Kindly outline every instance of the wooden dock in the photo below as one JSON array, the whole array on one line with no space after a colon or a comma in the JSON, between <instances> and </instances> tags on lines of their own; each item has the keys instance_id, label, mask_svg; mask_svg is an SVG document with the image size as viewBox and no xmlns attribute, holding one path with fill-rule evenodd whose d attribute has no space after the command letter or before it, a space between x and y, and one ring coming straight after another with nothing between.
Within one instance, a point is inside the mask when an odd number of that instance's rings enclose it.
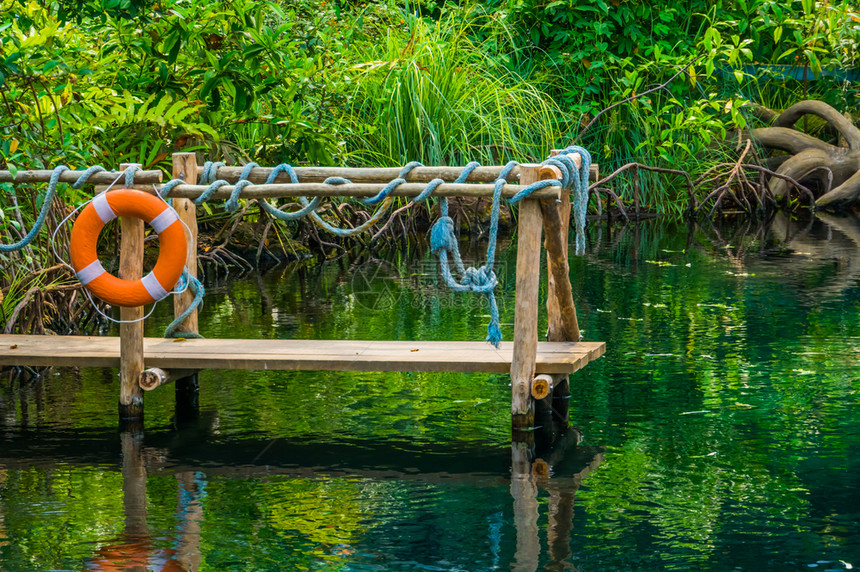
<instances>
[{"instance_id":1,"label":"wooden dock","mask_svg":"<svg viewBox=\"0 0 860 572\"><path fill-rule=\"evenodd\" d=\"M121 423L143 421L144 392L175 381L178 409L197 410L197 371L206 369L453 372L476 373L510 373L512 426L515 441L533 439L537 416L543 425L569 425L570 375L605 353L604 342L582 342L570 278L568 245L571 213L570 190L554 186L537 190L519 202L517 221L517 252L513 340L497 348L483 341L413 341L186 339L143 338L143 307L121 307L119 337L0 335L0 366L118 367L120 371L119 411ZM252 183L241 191L244 199L308 196L374 196L397 174L391 169L299 168L303 183L289 183L286 174L272 184L262 184L274 170L255 166L247 176ZM185 182L172 189L173 208L188 230L186 267L191 277L196 277L198 244L195 199L208 190L206 185L197 185L201 170L194 152L173 153L173 178ZM122 216L118 278L134 281L143 277L144 221L138 218ZM436 196L491 197L502 165L476 169L468 183L447 183L436 188ZM509 176L502 195L508 197L543 179L566 180L558 165L521 164ZM393 196L415 196L426 187L418 183L436 178L456 179L464 167L417 167ZM174 297L174 316L185 316L178 331L198 333L198 320L190 288ZM229 182L214 194L219 198L232 190L244 168L220 167L214 177ZM48 171L17 172L0 171L0 180L45 182L52 173ZM539 342L541 274L546 274L547 342ZM331 185L319 182L331 175L347 176L355 182L350 185ZM136 183L161 181L161 171L138 172ZM583 156L575 152L568 157L579 169L583 164ZM107 182L117 174L94 176L94 182ZM148 185L141 188L157 193L164 186ZM546 251L546 270L541 270L542 246ZM78 173L64 173L65 180L76 180Z\"/></svg>"},{"instance_id":2,"label":"wooden dock","mask_svg":"<svg viewBox=\"0 0 860 572\"><path fill-rule=\"evenodd\" d=\"M146 367L189 369L313 370L336 371L398 371L488 373L508 373L511 366L514 342L503 342L498 350L487 342L466 341L442 342L415 341L289 340L255 339L183 339L144 338L144 363ZM80 367L120 367L120 337L0 335L0 366L14 365ZM605 352L604 342L542 342L537 345L536 374L567 374L574 373Z\"/></svg>"}]
</instances>

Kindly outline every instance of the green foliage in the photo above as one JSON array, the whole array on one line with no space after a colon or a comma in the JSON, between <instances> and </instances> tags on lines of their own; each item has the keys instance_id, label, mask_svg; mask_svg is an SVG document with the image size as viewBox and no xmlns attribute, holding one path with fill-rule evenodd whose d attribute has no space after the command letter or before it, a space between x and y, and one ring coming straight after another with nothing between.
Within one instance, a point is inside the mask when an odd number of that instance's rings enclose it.
<instances>
[{"instance_id":1,"label":"green foliage","mask_svg":"<svg viewBox=\"0 0 860 572\"><path fill-rule=\"evenodd\" d=\"M105 162L112 164L142 157L149 163L172 151L202 142L216 153L220 145L230 145L235 133L249 120L265 120L284 134L281 145L291 161L331 162L338 148L322 125L321 106L327 96L327 77L319 73L331 58L324 46L325 33L335 22L327 10L310 11L310 3L287 9L273 3L164 3L134 17L146 5L131 2L85 3L90 9L77 12L75 24L66 19L68 6L21 1L11 4L12 20L4 25L0 63L0 131L3 135L2 159L6 164L49 165L59 161L90 164Z\"/></svg>"},{"instance_id":2,"label":"green foliage","mask_svg":"<svg viewBox=\"0 0 860 572\"><path fill-rule=\"evenodd\" d=\"M364 33L379 40L356 48L357 63L345 70L350 83L342 110L340 127L355 162L393 164L416 160L429 164L464 164L470 160L498 163L513 159L541 159L561 138L567 126L567 119L561 109L530 80L507 69L495 55L499 47L491 28L501 24L482 9L474 7L445 9L436 23L407 13L380 11Z\"/></svg>"},{"instance_id":3,"label":"green foliage","mask_svg":"<svg viewBox=\"0 0 860 572\"><path fill-rule=\"evenodd\" d=\"M601 117L581 142L593 150L605 173L630 160L696 171L733 156L735 145L726 139L749 125L745 101L783 108L801 97L818 97L846 111L856 110L860 102L857 84L844 81L845 73L858 70L860 15L848 2L751 0L673 2L634 0L494 0L487 6L474 2L345 3L232 1L70 0L47 4L31 0L13 0L0 31L0 167L135 163L166 167L165 158L176 149L200 149L213 158L267 163L396 164L415 159L434 164L544 158L548 149L566 144L603 108L632 98ZM657 177L642 177L647 204L657 210L679 213L684 203L673 182ZM798 80L795 69L806 70L808 81ZM641 97L644 92L665 83L665 87Z\"/></svg>"},{"instance_id":4,"label":"green foliage","mask_svg":"<svg viewBox=\"0 0 860 572\"><path fill-rule=\"evenodd\" d=\"M782 2L767 0L674 3L666 0L647 2L640 0L556 0L548 3L535 0L496 0L495 5L525 53L544 63L545 73L562 78L562 84L546 82L562 109L588 123L596 113L613 103L640 97L605 114L581 142L597 154L604 173L632 160L695 172L735 155L735 146L728 138L751 122L742 109L747 101L781 109L804 97L821 98L849 112L860 107L857 85L842 81L845 71L857 70L860 41L860 14L847 2ZM652 209L680 212L684 200L673 181L643 177L644 192ZM639 95L666 82L680 70L686 71L660 89L643 97ZM793 79L805 69L814 83ZM621 188L621 196L630 200L630 188ZM797 71L784 68L784 63L799 66Z\"/></svg>"}]
</instances>

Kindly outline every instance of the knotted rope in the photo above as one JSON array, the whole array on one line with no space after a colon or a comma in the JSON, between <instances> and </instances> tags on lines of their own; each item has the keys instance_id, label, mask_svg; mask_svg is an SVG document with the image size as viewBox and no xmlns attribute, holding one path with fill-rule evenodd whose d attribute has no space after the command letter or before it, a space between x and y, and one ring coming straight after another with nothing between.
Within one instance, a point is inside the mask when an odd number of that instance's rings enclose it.
<instances>
[{"instance_id":1,"label":"knotted rope","mask_svg":"<svg viewBox=\"0 0 860 572\"><path fill-rule=\"evenodd\" d=\"M462 260L453 220L449 215L448 199L440 196L440 217L431 229L431 250L439 258L441 275L447 286L457 292L474 292L486 296L491 309L486 340L498 347L502 337L499 322L499 311L494 292L498 280L494 270L501 196L508 175L519 163L513 161L505 165L494 183L494 187L486 262L480 267L466 267ZM590 154L582 147L570 146L540 165L554 165L562 172L562 180L542 180L529 185L507 201L513 205L537 190L553 186L574 189L573 205L576 230L576 253L582 254L585 244L584 229L588 198L588 176L591 159ZM409 162L398 175L373 197L360 199L362 203L369 206L381 204L369 219L356 228L337 228L326 221L316 212L322 199L317 197L310 201L305 197L298 197L302 208L298 211L286 213L263 199L256 199L263 210L281 220L296 220L308 215L320 227L336 236L347 237L359 233L376 224L389 209L395 188L406 182L406 176L416 167L421 166L420 162ZM210 185L195 202L207 200L215 190L229 183L215 178L220 163L206 162L201 173L201 183ZM232 212L236 210L241 192L250 182L248 178L256 163L249 163L244 167L225 207ZM293 184L299 184L299 179L293 167L286 163L274 167L265 184L272 184L281 173L286 173ZM444 181L435 178L427 184L420 194L411 200L415 203L427 200ZM464 183L479 164L471 161L453 183ZM330 177L323 182L331 185L350 184L349 180L342 177ZM571 153L579 153L582 158L582 168L577 168ZM451 267L452 260L458 277L454 276ZM172 182L163 188L168 191Z\"/></svg>"},{"instance_id":2,"label":"knotted rope","mask_svg":"<svg viewBox=\"0 0 860 572\"><path fill-rule=\"evenodd\" d=\"M512 161L505 165L494 183L489 237L485 264L479 267L465 267L459 249L459 242L454 230L454 220L450 217L447 197L439 197L440 217L431 229L431 251L439 257L441 275L447 286L457 292L473 292L487 296L491 317L486 340L498 347L502 337L499 322L499 313L494 291L498 281L494 269L501 197L507 177L519 163ZM572 146L540 164L556 166L562 173L562 180L542 180L528 185L507 201L513 205L537 190L553 186L573 189L573 205L576 234L576 254L583 254L585 246L584 230L588 199L588 180L591 157L587 150L578 146ZM388 211L392 203L391 194L406 181L408 174L422 163L410 162L402 168L401 173L374 196L359 200L367 206L380 205L368 220L355 228L338 228L325 221L317 212L321 202L320 196L310 200L305 197L298 197L302 208L294 212L285 212L263 199L256 199L262 209L279 220L292 221L308 216L320 227L338 236L347 237L363 231L377 223ZM69 168L59 165L52 174L41 210L33 227L21 241L10 245L0 245L0 253L18 250L31 243L44 224L54 198L61 173ZM199 280L191 276L186 269L180 280L184 288L190 288L195 295L190 306L165 329L165 337L201 337L195 333L178 331L178 326L202 304L205 290ZM219 167L226 166L220 162L206 162L200 174L201 183L209 186L193 202L198 205L210 200L215 191L230 183L215 179ZM256 164L252 162L245 165L225 205L227 212L236 212L243 189L252 184L249 177ZM272 184L281 173L286 173L292 184L298 184L299 180L294 168L287 163L274 168L265 183ZM427 200L444 181L437 178L429 182L411 202L415 203ZM101 166L88 168L71 186L79 189L93 173L104 171ZM470 161L453 183L465 183L479 163ZM166 199L175 187L186 183L180 179L173 179L162 186L161 196ZM340 177L330 177L323 182L331 185L350 184L350 180ZM125 186L132 186L136 165L125 170ZM580 154L583 165L578 169L571 156L572 152ZM452 260L459 278L455 278L451 268Z\"/></svg>"}]
</instances>

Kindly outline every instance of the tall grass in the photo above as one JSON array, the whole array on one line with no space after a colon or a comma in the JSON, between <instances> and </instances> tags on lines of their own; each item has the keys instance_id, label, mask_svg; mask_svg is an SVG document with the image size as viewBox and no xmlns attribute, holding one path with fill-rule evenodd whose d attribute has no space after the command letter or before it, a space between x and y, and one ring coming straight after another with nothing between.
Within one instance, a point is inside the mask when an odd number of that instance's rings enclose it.
<instances>
[{"instance_id":1,"label":"tall grass","mask_svg":"<svg viewBox=\"0 0 860 572\"><path fill-rule=\"evenodd\" d=\"M529 80L507 69L498 57L498 30L504 25L475 5L467 10L459 9L456 17L444 14L434 23L408 13L393 14L393 20L403 25L388 26L383 18L367 36L379 38L355 47L357 62L346 70L351 88L337 123L348 150L349 163L397 165L414 159L427 164L462 164L470 160L499 164L510 159L537 160L559 145L568 126L567 117L551 98Z\"/></svg>"}]
</instances>

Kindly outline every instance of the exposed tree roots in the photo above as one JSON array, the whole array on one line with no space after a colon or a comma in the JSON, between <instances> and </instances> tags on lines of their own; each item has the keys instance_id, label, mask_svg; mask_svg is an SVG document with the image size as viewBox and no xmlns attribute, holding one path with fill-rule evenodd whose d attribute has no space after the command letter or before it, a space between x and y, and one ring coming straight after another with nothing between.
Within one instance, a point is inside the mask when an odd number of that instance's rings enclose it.
<instances>
[{"instance_id":1,"label":"exposed tree roots","mask_svg":"<svg viewBox=\"0 0 860 572\"><path fill-rule=\"evenodd\" d=\"M860 131L852 121L824 102L806 99L790 107L774 118L773 126L751 130L751 135L756 142L765 148L786 151L790 155L776 168L776 173L785 177L772 177L770 181L771 190L777 201L786 202L792 188L799 188L793 181L816 181L822 191L815 201L817 208L832 210L844 209L853 206L860 201ZM830 128L838 134L836 145L818 139L793 128L800 118L806 115L815 115L824 120ZM844 142L844 146L838 144L840 137Z\"/></svg>"}]
</instances>

